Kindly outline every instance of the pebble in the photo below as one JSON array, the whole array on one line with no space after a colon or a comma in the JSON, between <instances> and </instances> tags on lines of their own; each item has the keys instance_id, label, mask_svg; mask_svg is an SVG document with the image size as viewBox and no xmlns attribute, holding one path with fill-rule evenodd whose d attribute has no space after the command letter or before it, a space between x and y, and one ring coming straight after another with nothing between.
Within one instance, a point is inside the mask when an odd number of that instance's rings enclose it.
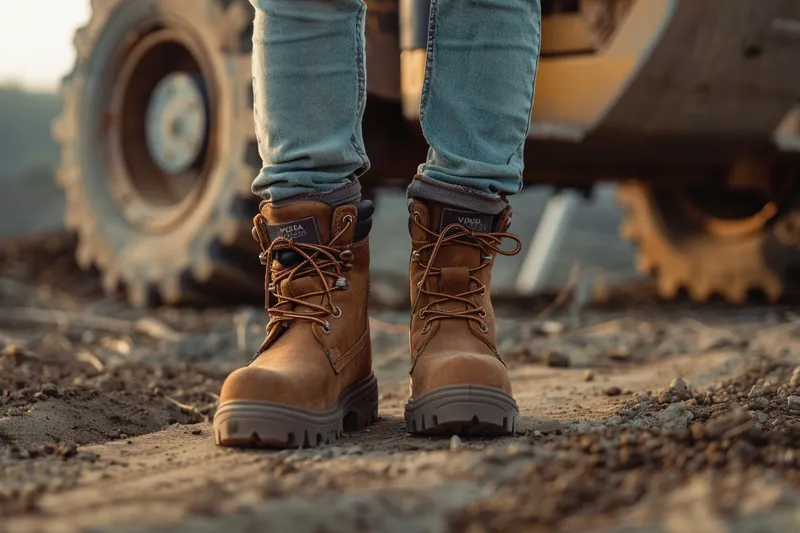
<instances>
[{"instance_id":1,"label":"pebble","mask_svg":"<svg viewBox=\"0 0 800 533\"><path fill-rule=\"evenodd\" d=\"M605 352L605 357L617 361L626 361L630 359L632 355L632 352L630 348L626 346L617 346Z\"/></svg>"},{"instance_id":2,"label":"pebble","mask_svg":"<svg viewBox=\"0 0 800 533\"><path fill-rule=\"evenodd\" d=\"M192 436L193 435L200 435L202 434L202 430L200 429L195 429L191 431Z\"/></svg>"},{"instance_id":3,"label":"pebble","mask_svg":"<svg viewBox=\"0 0 800 533\"><path fill-rule=\"evenodd\" d=\"M58 445L57 451L58 455L67 458L71 457L77 454L78 448L76 444L72 443L62 443Z\"/></svg>"},{"instance_id":4,"label":"pebble","mask_svg":"<svg viewBox=\"0 0 800 533\"><path fill-rule=\"evenodd\" d=\"M796 396L794 395L789 397L787 402L790 409L800 411L800 396Z\"/></svg>"},{"instance_id":5,"label":"pebble","mask_svg":"<svg viewBox=\"0 0 800 533\"><path fill-rule=\"evenodd\" d=\"M541 437L543 435L541 431L537 430L534 430L533 435L536 437Z\"/></svg>"},{"instance_id":6,"label":"pebble","mask_svg":"<svg viewBox=\"0 0 800 533\"><path fill-rule=\"evenodd\" d=\"M693 417L692 413L688 411L682 403L677 402L671 404L665 409L659 412L657 416L660 425L665 429L670 429L674 430L685 429L688 425L688 423Z\"/></svg>"},{"instance_id":7,"label":"pebble","mask_svg":"<svg viewBox=\"0 0 800 533\"><path fill-rule=\"evenodd\" d=\"M748 398L760 398L768 395L769 391L765 387L757 385L754 385L751 389L748 394Z\"/></svg>"},{"instance_id":8,"label":"pebble","mask_svg":"<svg viewBox=\"0 0 800 533\"><path fill-rule=\"evenodd\" d=\"M58 397L62 395L56 385L51 383L46 383L41 388L41 392L49 396L54 397Z\"/></svg>"},{"instance_id":9,"label":"pebble","mask_svg":"<svg viewBox=\"0 0 800 533\"><path fill-rule=\"evenodd\" d=\"M669 385L669 389L672 391L678 391L676 392L684 391L688 389L686 382L680 377L676 377L678 378L673 379Z\"/></svg>"},{"instance_id":10,"label":"pebble","mask_svg":"<svg viewBox=\"0 0 800 533\"><path fill-rule=\"evenodd\" d=\"M545 363L549 367L562 368L566 368L570 366L570 360L569 356L560 352L550 351L546 351L543 358Z\"/></svg>"},{"instance_id":11,"label":"pebble","mask_svg":"<svg viewBox=\"0 0 800 533\"><path fill-rule=\"evenodd\" d=\"M563 324L559 322L553 321L544 321L534 326L534 331L541 334L550 335L555 335L559 334L563 332L565 328Z\"/></svg>"},{"instance_id":12,"label":"pebble","mask_svg":"<svg viewBox=\"0 0 800 533\"><path fill-rule=\"evenodd\" d=\"M457 435L453 435L450 440L450 446L449 444L450 451L457 451L463 448L463 442L461 438Z\"/></svg>"},{"instance_id":13,"label":"pebble","mask_svg":"<svg viewBox=\"0 0 800 533\"><path fill-rule=\"evenodd\" d=\"M34 399L38 400L39 401L44 401L47 397L48 396L44 393L40 391L41 392L36 392L34 395Z\"/></svg>"},{"instance_id":14,"label":"pebble","mask_svg":"<svg viewBox=\"0 0 800 533\"><path fill-rule=\"evenodd\" d=\"M607 396L612 396L610 397L619 396L622 392L622 390L617 386L612 386L604 390L604 394Z\"/></svg>"},{"instance_id":15,"label":"pebble","mask_svg":"<svg viewBox=\"0 0 800 533\"><path fill-rule=\"evenodd\" d=\"M791 388L798 388L799 385L800 387L800 365L793 370L789 384Z\"/></svg>"},{"instance_id":16,"label":"pebble","mask_svg":"<svg viewBox=\"0 0 800 533\"><path fill-rule=\"evenodd\" d=\"M593 381L595 377L594 371L590 370L585 370L583 374L583 380L587 382Z\"/></svg>"}]
</instances>

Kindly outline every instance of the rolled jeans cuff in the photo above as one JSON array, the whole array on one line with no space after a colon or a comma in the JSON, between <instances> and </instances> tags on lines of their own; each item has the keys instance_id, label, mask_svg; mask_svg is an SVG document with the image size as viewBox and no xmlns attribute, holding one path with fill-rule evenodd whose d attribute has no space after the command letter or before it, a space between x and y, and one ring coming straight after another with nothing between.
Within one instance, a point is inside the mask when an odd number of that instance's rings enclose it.
<instances>
[{"instance_id":1,"label":"rolled jeans cuff","mask_svg":"<svg viewBox=\"0 0 800 533\"><path fill-rule=\"evenodd\" d=\"M322 202L332 206L337 206L351 204L358 202L361 198L361 186L359 180L355 180L335 189L323 192L315 193L303 193L271 201L272 206L280 206L290 204L299 201L313 201Z\"/></svg>"},{"instance_id":2,"label":"rolled jeans cuff","mask_svg":"<svg viewBox=\"0 0 800 533\"><path fill-rule=\"evenodd\" d=\"M414 178L407 190L407 196L411 199L433 201L458 207L482 213L495 215L501 213L506 207L508 203L504 195L487 193L457 185L437 181L418 173Z\"/></svg>"}]
</instances>

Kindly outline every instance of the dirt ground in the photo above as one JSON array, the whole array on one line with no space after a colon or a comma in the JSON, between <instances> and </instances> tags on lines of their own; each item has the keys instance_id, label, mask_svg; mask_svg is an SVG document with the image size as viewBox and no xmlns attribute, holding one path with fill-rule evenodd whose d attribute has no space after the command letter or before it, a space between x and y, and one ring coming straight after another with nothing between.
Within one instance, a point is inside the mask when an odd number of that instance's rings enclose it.
<instances>
[{"instance_id":1,"label":"dirt ground","mask_svg":"<svg viewBox=\"0 0 800 533\"><path fill-rule=\"evenodd\" d=\"M62 234L0 242L0 532L144 531L489 532L505 531L650 533L794 531L800 529L800 318L796 305L737 307L656 302L645 284L604 288L602 302L574 301L561 295L501 304L500 336L523 417L517 437L487 440L413 438L404 432L402 413L408 389L407 321L403 311L374 305L372 323L376 368L381 387L381 419L375 426L320 449L275 451L222 449L214 446L210 426L225 373L244 363L262 339L265 313L255 307L137 310L102 295L95 275L78 271L72 259L74 240Z\"/></svg>"}]
</instances>

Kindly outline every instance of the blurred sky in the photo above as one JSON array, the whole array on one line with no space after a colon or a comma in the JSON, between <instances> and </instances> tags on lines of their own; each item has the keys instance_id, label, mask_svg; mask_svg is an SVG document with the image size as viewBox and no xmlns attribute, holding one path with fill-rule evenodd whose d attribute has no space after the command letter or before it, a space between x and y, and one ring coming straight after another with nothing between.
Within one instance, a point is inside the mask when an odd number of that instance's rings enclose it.
<instances>
[{"instance_id":1,"label":"blurred sky","mask_svg":"<svg viewBox=\"0 0 800 533\"><path fill-rule=\"evenodd\" d=\"M87 20L90 12L89 0L0 0L0 84L13 82L35 90L55 90L61 77L69 70L74 59L72 40L74 31Z\"/></svg>"}]
</instances>

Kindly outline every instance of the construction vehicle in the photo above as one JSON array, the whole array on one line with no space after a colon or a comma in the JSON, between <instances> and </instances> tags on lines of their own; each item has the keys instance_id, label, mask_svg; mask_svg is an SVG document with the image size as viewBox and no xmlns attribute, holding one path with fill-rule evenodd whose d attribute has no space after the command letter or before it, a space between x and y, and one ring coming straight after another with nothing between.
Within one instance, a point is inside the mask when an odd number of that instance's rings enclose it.
<instances>
[{"instance_id":1,"label":"construction vehicle","mask_svg":"<svg viewBox=\"0 0 800 533\"><path fill-rule=\"evenodd\" d=\"M774 302L800 280L800 206L796 183L800 166L800 112L795 108L800 92L800 2L773 0L542 0L543 23L541 61L527 153L526 183L588 190L601 180L619 181L619 198L628 213L621 232L639 245L638 269L655 277L660 294L668 299L684 289L693 300L703 301L715 295L741 303L755 290ZM261 164L254 132L250 61L253 9L247 0L92 0L92 19L75 34L76 66L63 82L63 112L52 130L63 151L57 177L67 196L67 225L78 233L77 259L83 267L97 266L107 292L125 289L132 304L192 302L213 295L250 294L264 290L249 225L257 203L249 187ZM419 125L419 103L424 72L429 0L369 0L367 20L368 105L363 130L374 167L362 183L366 189L407 183L427 150Z\"/></svg>"}]
</instances>

